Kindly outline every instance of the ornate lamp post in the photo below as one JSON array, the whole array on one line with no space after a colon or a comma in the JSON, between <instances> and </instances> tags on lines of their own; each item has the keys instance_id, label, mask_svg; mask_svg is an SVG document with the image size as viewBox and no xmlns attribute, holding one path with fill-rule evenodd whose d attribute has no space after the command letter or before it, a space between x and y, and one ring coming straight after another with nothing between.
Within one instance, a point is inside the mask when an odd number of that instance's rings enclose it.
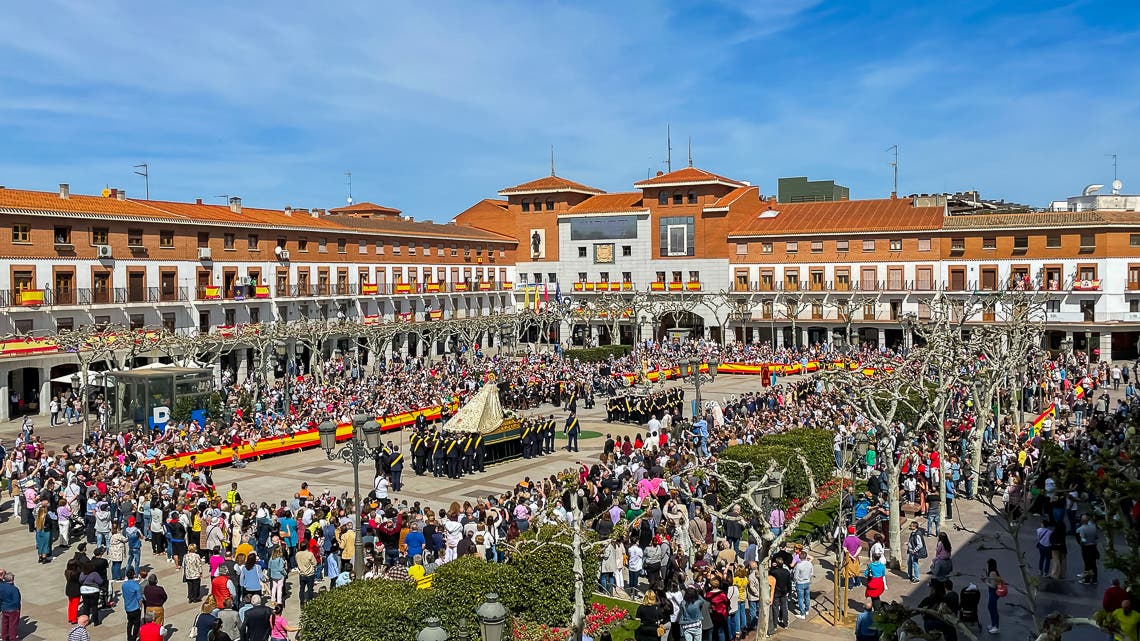
<instances>
[{"instance_id":1,"label":"ornate lamp post","mask_svg":"<svg viewBox=\"0 0 1140 641\"><path fill-rule=\"evenodd\" d=\"M71 385L73 394L79 399L82 413L83 443L86 443L89 427L86 388L86 381L82 381L80 375L77 371L70 378Z\"/></svg>"},{"instance_id":2,"label":"ornate lamp post","mask_svg":"<svg viewBox=\"0 0 1140 641\"><path fill-rule=\"evenodd\" d=\"M354 558L354 571L358 579L363 576L364 557L363 527L362 529L359 468L362 462L372 460L381 446L380 429L379 423L365 414L357 414L352 418L353 432L351 440L340 450L336 450L336 423L326 420L319 425L320 443L330 461L340 460L350 464L353 469L355 526L356 532Z\"/></svg>"},{"instance_id":3,"label":"ornate lamp post","mask_svg":"<svg viewBox=\"0 0 1140 641\"><path fill-rule=\"evenodd\" d=\"M502 641L508 615L508 609L499 601L497 593L488 593L483 604L476 609L476 615L479 625L482 641Z\"/></svg>"},{"instance_id":4,"label":"ornate lamp post","mask_svg":"<svg viewBox=\"0 0 1140 641\"><path fill-rule=\"evenodd\" d=\"M416 641L448 641L450 635L441 625L440 618L432 616L425 619L425 627L415 637Z\"/></svg>"},{"instance_id":5,"label":"ornate lamp post","mask_svg":"<svg viewBox=\"0 0 1140 641\"><path fill-rule=\"evenodd\" d=\"M702 406L701 388L702 384L714 382L720 362L714 357L708 360L708 373L707 375L700 372L701 361L693 357L682 363L682 380L693 384L695 388L695 399L698 413L703 413ZM694 419L700 418L695 414Z\"/></svg>"}]
</instances>

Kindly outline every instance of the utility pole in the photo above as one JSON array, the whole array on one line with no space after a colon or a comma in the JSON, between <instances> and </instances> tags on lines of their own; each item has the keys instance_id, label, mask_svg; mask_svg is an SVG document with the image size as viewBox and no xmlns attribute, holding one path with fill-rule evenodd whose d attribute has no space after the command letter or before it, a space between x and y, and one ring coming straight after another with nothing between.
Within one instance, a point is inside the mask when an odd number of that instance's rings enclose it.
<instances>
[{"instance_id":1,"label":"utility pole","mask_svg":"<svg viewBox=\"0 0 1140 641\"><path fill-rule=\"evenodd\" d=\"M145 199L149 201L149 182L148 163L142 163L134 166L135 170L136 168L135 174L144 177L145 191ZM142 169L142 171L137 171L138 167Z\"/></svg>"}]
</instances>

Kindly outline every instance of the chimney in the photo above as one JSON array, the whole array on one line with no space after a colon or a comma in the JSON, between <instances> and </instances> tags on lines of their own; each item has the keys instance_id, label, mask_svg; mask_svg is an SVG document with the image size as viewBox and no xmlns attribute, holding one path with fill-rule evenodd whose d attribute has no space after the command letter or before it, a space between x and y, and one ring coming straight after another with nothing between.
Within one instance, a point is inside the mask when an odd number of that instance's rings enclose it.
<instances>
[{"instance_id":1,"label":"chimney","mask_svg":"<svg viewBox=\"0 0 1140 641\"><path fill-rule=\"evenodd\" d=\"M121 201L125 200L126 196L126 194L125 190L117 190L116 193L116 198Z\"/></svg>"},{"instance_id":2,"label":"chimney","mask_svg":"<svg viewBox=\"0 0 1140 641\"><path fill-rule=\"evenodd\" d=\"M310 209L311 218L319 218L325 214L325 209L314 208Z\"/></svg>"},{"instance_id":3,"label":"chimney","mask_svg":"<svg viewBox=\"0 0 1140 641\"><path fill-rule=\"evenodd\" d=\"M236 214L240 214L242 209L241 201L241 197L234 196L229 199L229 207L231 211Z\"/></svg>"},{"instance_id":4,"label":"chimney","mask_svg":"<svg viewBox=\"0 0 1140 641\"><path fill-rule=\"evenodd\" d=\"M110 191L110 197L113 198L117 198L118 196L118 189L116 188L111 188Z\"/></svg>"},{"instance_id":5,"label":"chimney","mask_svg":"<svg viewBox=\"0 0 1140 641\"><path fill-rule=\"evenodd\" d=\"M203 202L202 198L196 198L195 203L197 205L202 205L203 203Z\"/></svg>"},{"instance_id":6,"label":"chimney","mask_svg":"<svg viewBox=\"0 0 1140 641\"><path fill-rule=\"evenodd\" d=\"M664 172L659 170L656 172L656 176L659 176L657 177L664 175Z\"/></svg>"},{"instance_id":7,"label":"chimney","mask_svg":"<svg viewBox=\"0 0 1140 641\"><path fill-rule=\"evenodd\" d=\"M769 196L768 198L768 202L770 206L774 206L777 202L777 197L775 196Z\"/></svg>"},{"instance_id":8,"label":"chimney","mask_svg":"<svg viewBox=\"0 0 1140 641\"><path fill-rule=\"evenodd\" d=\"M69 183L59 183L59 197L62 199L68 199L70 195L69 190Z\"/></svg>"},{"instance_id":9,"label":"chimney","mask_svg":"<svg viewBox=\"0 0 1140 641\"><path fill-rule=\"evenodd\" d=\"M896 191L892 191L890 197L893 201L893 199L897 199L897 193Z\"/></svg>"},{"instance_id":10,"label":"chimney","mask_svg":"<svg viewBox=\"0 0 1140 641\"><path fill-rule=\"evenodd\" d=\"M284 209L284 215L290 217L291 217L293 212L293 208L291 206L287 205Z\"/></svg>"}]
</instances>

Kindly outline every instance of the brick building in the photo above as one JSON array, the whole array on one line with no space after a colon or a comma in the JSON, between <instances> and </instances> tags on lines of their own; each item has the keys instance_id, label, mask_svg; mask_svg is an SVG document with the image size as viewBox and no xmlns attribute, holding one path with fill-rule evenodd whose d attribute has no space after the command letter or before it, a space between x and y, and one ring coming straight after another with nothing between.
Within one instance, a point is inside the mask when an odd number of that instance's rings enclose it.
<instances>
[{"instance_id":1,"label":"brick building","mask_svg":"<svg viewBox=\"0 0 1140 641\"><path fill-rule=\"evenodd\" d=\"M642 292L664 301L691 296L695 300L668 318L646 318L637 313L619 327L623 343L648 335L667 336L669 327L680 326L690 335L741 341L774 340L777 344L852 341L883 345L909 344L898 321L908 313L921 318L929 312L924 301L937 294L964 297L1005 288L1028 288L1048 292L1047 347L1099 351L1100 358L1136 359L1140 328L1140 212L1120 210L1037 212L960 195L786 203L762 195L757 187L690 166L634 183L632 192L608 193L553 175L500 191L505 200L483 200L458 216L457 221L516 238L521 247L517 266L519 282L558 290L578 304L604 292ZM608 343L609 322L577 321L565 338L577 343L592 335ZM708 304L729 298L733 312L724 315Z\"/></svg>"},{"instance_id":2,"label":"brick building","mask_svg":"<svg viewBox=\"0 0 1140 641\"><path fill-rule=\"evenodd\" d=\"M418 222L391 208L365 203L330 210L285 208L274 210L245 207L237 197L225 205L134 200L114 189L105 197L72 194L65 183L55 193L0 188L0 209L4 229L0 236L0 335L42 335L88 324L120 323L132 327L163 326L177 332L216 332L237 324L296 320L300 318L421 318L430 312L446 317L493 313L510 308L517 242L509 236L452 223ZM44 352L17 340L0 342L0 388L5 398L0 420L10 414L14 394L21 400L15 407L43 411L48 394L68 384L50 382L75 372L75 360L64 354ZM238 349L218 365L243 371L251 354ZM413 353L425 348L406 335L395 344Z\"/></svg>"}]
</instances>

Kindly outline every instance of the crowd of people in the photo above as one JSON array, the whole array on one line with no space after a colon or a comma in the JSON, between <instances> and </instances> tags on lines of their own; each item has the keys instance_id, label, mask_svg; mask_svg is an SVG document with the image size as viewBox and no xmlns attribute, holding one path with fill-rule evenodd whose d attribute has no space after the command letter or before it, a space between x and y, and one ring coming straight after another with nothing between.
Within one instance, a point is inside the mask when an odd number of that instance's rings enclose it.
<instances>
[{"instance_id":1,"label":"crowd of people","mask_svg":"<svg viewBox=\"0 0 1140 641\"><path fill-rule=\"evenodd\" d=\"M904 426L876 426L850 403L843 390L827 388L819 378L803 378L714 403L686 421L680 388L661 389L635 415L631 406L622 418L645 426L635 438L608 436L595 462L585 458L565 474L521 481L509 492L435 508L398 499L404 455L392 444L378 460L375 487L361 506L330 489L318 494L303 483L292 496L270 501L242 500L239 487L216 489L209 467L172 469L153 462L157 457L311 429L324 419L343 420L361 412L382 416L470 397L486 374L496 375L504 403L530 409L549 402L569 412L563 430L578 429L576 403L592 403L594 393L623 398L621 374L666 368L693 357L742 362L803 362L851 355L820 346L793 349L689 343L641 345L627 356L589 365L551 354L521 358L447 357L435 362L395 357L369 373L334 360L325 364L324 384L302 375L283 383L231 382L225 388L230 420L171 425L163 432L94 430L88 442L51 451L27 431L4 456L4 472L22 520L34 537L41 564L60 558L60 547L75 549L63 572L68 620L80 628L103 624L102 610L122 604L129 641L146 638L144 629L162 628L168 595L151 568L163 558L183 575L187 602L203 604L194 628L200 641L284 639L293 628L283 615L291 574L297 574L296 597L301 603L353 580L355 555L363 554L364 577L412 581L426 589L437 566L468 554L503 562L519 536L544 521L581 522L606 540L597 588L641 597L639 639L736 639L757 625L760 607L771 607L771 625L787 627L790 611L802 618L811 613L811 584L818 567L807 549L785 545L766 559L745 531L766 526L779 535L786 513L776 504L763 521L717 517L719 498L715 476L697 473L697 463L714 468L722 449L770 434L806 427L834 430L838 466L859 432L874 437L859 472L868 481L866 494L844 498L852 523L886 511L891 500L916 506L905 545L910 580L920 581L920 560L929 557L933 600L962 609L963 593L950 589L951 546L939 523L953 514L953 500L975 494L965 446L972 429L986 433L986 488L1002 487L1013 504L1046 439L1083 452L1097 446L1092 434L1115 435L1131 407L1126 403L1111 408L1101 388L1131 384L1124 369L1090 365L1078 355L1039 363L1026 375L1025 409L1032 411L1056 402L1058 417L1030 439L996 437L1023 429L1016 425L975 425L967 387L952 390L951 423L944 455L932 433L904 432ZM441 435L420 418L408 447L415 473L454 476L482 469L480 438ZM863 584L870 609L877 606L887 588L885 527L875 539L851 531L842 544L860 570L849 578ZM1068 509L1069 498L1040 487L1051 555L1068 530L1095 551L1097 536ZM524 418L524 456L539 456L553 450L553 416ZM997 595L1004 583L995 565L984 579L990 598L991 632L998 632ZM883 456L900 460L901 496L888 496ZM11 611L11 579L0 582L0 610ZM770 603L760 604L760 582L768 582ZM356 519L362 520L362 553L357 547ZM1084 578L1096 580L1095 559ZM928 536L936 550L926 553Z\"/></svg>"}]
</instances>

